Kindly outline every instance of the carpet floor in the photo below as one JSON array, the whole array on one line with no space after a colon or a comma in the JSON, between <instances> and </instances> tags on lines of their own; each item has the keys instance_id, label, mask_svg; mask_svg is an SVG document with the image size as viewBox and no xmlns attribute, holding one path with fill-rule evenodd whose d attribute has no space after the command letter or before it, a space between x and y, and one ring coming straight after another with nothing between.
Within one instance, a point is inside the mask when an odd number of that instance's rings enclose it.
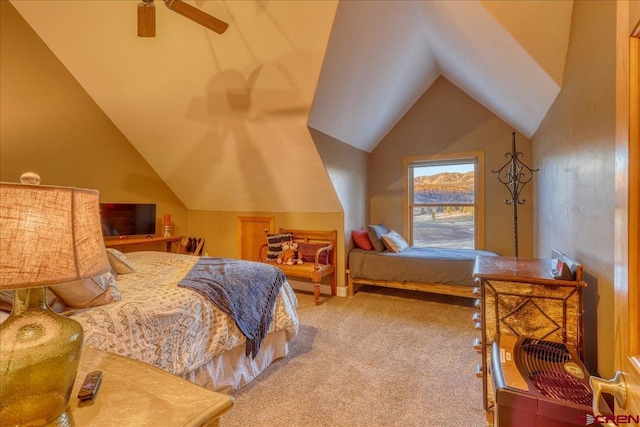
<instances>
[{"instance_id":1,"label":"carpet floor","mask_svg":"<svg viewBox=\"0 0 640 427\"><path fill-rule=\"evenodd\" d=\"M276 426L446 426L485 427L490 425L482 405L482 380L475 377L474 368L481 358L472 347L473 339L479 335L472 325L471 316L476 310L471 305L471 300L423 293L364 286L355 296L343 298L335 297L318 306L314 306L312 294L298 293L299 334L291 341L289 356L274 363L252 382L235 393L236 405L220 419L223 427Z\"/></svg>"}]
</instances>

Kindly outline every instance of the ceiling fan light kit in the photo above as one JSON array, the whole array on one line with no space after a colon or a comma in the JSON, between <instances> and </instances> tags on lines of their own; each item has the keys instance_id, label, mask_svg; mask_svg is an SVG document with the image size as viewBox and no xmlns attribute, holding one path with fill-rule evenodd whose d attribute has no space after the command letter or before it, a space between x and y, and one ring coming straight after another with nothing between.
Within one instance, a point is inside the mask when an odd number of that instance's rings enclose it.
<instances>
[{"instance_id":1,"label":"ceiling fan light kit","mask_svg":"<svg viewBox=\"0 0 640 427\"><path fill-rule=\"evenodd\" d=\"M163 0L167 8L215 32L222 35L228 27L227 23L216 18L180 0ZM152 0L143 0L138 6L138 37L155 37L155 6Z\"/></svg>"}]
</instances>

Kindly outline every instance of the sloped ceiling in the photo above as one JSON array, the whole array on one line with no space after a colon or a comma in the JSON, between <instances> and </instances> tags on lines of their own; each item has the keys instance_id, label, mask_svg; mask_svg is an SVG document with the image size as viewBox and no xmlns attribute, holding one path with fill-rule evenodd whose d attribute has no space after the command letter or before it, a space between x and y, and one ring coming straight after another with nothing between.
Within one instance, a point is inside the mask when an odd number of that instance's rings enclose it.
<instances>
[{"instance_id":1,"label":"sloped ceiling","mask_svg":"<svg viewBox=\"0 0 640 427\"><path fill-rule=\"evenodd\" d=\"M191 4L231 24L223 36L212 32L163 7L157 0L157 37L140 39L136 35L136 0L48 1L10 0L15 7L97 103L189 209L254 211L341 212L340 204L306 126L310 126L364 151L371 151L423 93L441 74L526 136L532 136L561 87L573 1L392 1L200 0Z\"/></svg>"},{"instance_id":2,"label":"sloped ceiling","mask_svg":"<svg viewBox=\"0 0 640 427\"><path fill-rule=\"evenodd\" d=\"M339 4L309 123L313 127L356 147L370 152L433 82L441 74L526 137L532 136L559 92L567 50L573 2L569 1L417 1L385 2L373 1L344 1ZM525 32L520 29L523 22L527 23Z\"/></svg>"}]
</instances>

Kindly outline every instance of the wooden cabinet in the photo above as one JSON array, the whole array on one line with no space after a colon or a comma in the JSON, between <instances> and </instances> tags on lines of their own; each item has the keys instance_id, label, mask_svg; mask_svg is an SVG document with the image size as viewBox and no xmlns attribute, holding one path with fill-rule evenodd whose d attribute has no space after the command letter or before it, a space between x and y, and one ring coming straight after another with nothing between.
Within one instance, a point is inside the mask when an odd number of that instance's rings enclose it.
<instances>
[{"instance_id":1,"label":"wooden cabinet","mask_svg":"<svg viewBox=\"0 0 640 427\"><path fill-rule=\"evenodd\" d=\"M480 298L477 305L480 309L473 319L481 334L481 338L473 344L482 357L477 372L483 382L483 401L485 409L490 410L493 406L493 392L489 377L491 345L498 335L524 336L567 343L575 348L579 356L583 359L583 317L582 290L586 285L582 280L582 266L571 260L575 278L568 280L556 280L551 273L557 260L553 259L532 259L505 257L477 256L473 274L479 287L476 290Z\"/></svg>"}]
</instances>

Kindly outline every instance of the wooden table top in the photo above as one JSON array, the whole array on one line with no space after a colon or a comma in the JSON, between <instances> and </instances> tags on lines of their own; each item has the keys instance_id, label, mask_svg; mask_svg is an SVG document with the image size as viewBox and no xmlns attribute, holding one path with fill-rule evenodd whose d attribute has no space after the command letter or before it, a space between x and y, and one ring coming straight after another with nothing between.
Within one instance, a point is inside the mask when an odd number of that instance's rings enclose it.
<instances>
[{"instance_id":1,"label":"wooden table top","mask_svg":"<svg viewBox=\"0 0 640 427\"><path fill-rule=\"evenodd\" d=\"M477 256L474 268L473 276L479 278L507 281L533 283L548 285L565 286L586 286L582 281L562 280L555 279L550 272L554 267L554 260L550 259L543 259L512 257Z\"/></svg>"},{"instance_id":2,"label":"wooden table top","mask_svg":"<svg viewBox=\"0 0 640 427\"><path fill-rule=\"evenodd\" d=\"M184 236L171 236L167 237L159 236L152 236L148 237L131 237L109 238L104 239L105 243L105 247L109 248L113 248L126 246L146 244L165 243L169 243L174 242L181 241Z\"/></svg>"},{"instance_id":3,"label":"wooden table top","mask_svg":"<svg viewBox=\"0 0 640 427\"><path fill-rule=\"evenodd\" d=\"M141 426L202 426L217 425L214 421L235 404L233 397L206 389L174 375L139 361L85 346L82 352L80 363L70 402L70 414L76 426L106 427L132 425ZM78 391L87 373L96 370L102 370L102 380L97 394L93 400L82 402L77 398Z\"/></svg>"}]
</instances>

